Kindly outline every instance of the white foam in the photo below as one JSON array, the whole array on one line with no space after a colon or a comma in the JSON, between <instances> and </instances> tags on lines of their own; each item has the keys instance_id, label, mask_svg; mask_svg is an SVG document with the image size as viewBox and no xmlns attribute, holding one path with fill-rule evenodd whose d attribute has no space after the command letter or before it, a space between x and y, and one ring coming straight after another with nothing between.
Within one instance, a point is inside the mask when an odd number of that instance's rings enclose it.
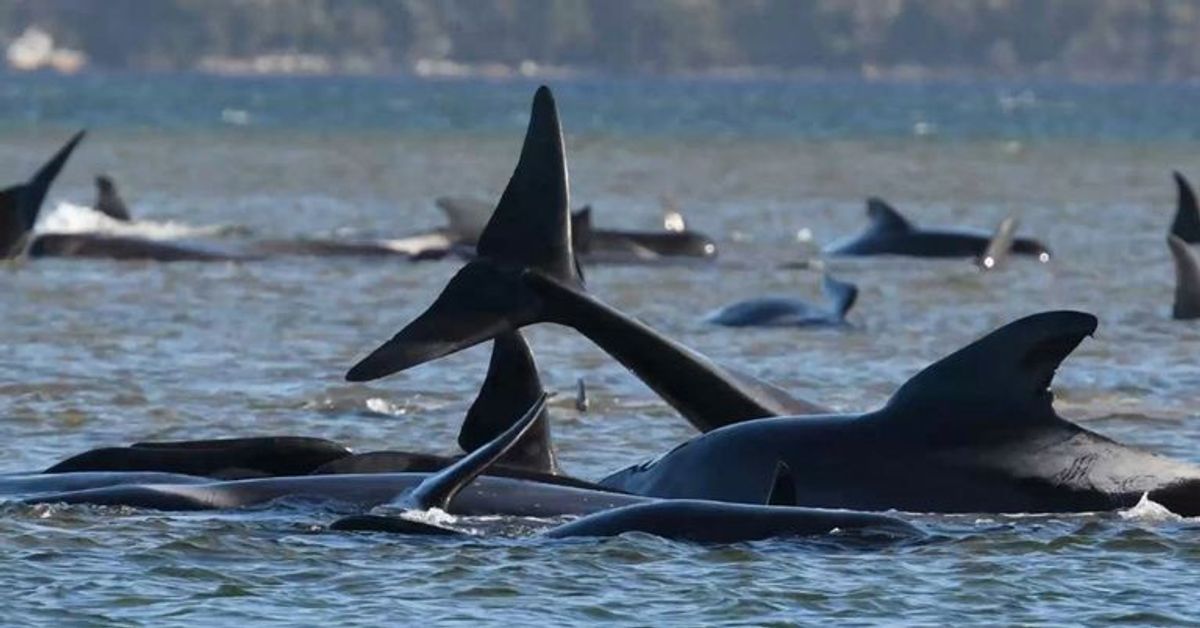
<instances>
[{"instance_id":1,"label":"white foam","mask_svg":"<svg viewBox=\"0 0 1200 628\"><path fill-rule=\"evenodd\" d=\"M1182 517L1172 512L1165 507L1153 501L1148 497L1148 493L1144 493L1136 505L1126 510L1118 511L1121 519L1145 522L1169 522L1182 521Z\"/></svg>"},{"instance_id":2,"label":"white foam","mask_svg":"<svg viewBox=\"0 0 1200 628\"><path fill-rule=\"evenodd\" d=\"M42 215L35 228L36 233L93 233L139 237L158 240L167 240L211 236L217 235L230 231L224 226L195 226L173 221L136 220L131 222L119 221L89 207L66 202L59 202L53 210Z\"/></svg>"}]
</instances>

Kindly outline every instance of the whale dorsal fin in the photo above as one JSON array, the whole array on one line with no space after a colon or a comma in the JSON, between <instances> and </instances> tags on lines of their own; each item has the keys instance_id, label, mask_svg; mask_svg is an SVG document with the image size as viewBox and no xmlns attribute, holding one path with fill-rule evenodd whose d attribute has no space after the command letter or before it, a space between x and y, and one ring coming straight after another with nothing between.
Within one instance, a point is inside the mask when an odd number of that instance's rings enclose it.
<instances>
[{"instance_id":1,"label":"whale dorsal fin","mask_svg":"<svg viewBox=\"0 0 1200 628\"><path fill-rule=\"evenodd\" d=\"M963 429L979 433L988 429L1055 419L1049 387L1058 366L1097 325L1096 316L1078 311L1050 311L1029 316L1007 324L919 372L907 382L893 395L885 410L889 420L904 422L903 429L912 433L947 432Z\"/></svg>"},{"instance_id":2,"label":"whale dorsal fin","mask_svg":"<svg viewBox=\"0 0 1200 628\"><path fill-rule=\"evenodd\" d=\"M132 219L126 205L118 192L112 179L106 175L98 175L95 179L97 191L97 198L94 209L116 220L127 222Z\"/></svg>"},{"instance_id":3,"label":"whale dorsal fin","mask_svg":"<svg viewBox=\"0 0 1200 628\"><path fill-rule=\"evenodd\" d=\"M562 131L554 98L550 90L542 85L535 93L529 125L517 166L492 216L479 239L477 250L479 255L500 263L538 269L560 279L571 280L577 278L573 249L569 206L568 175Z\"/></svg>"},{"instance_id":4,"label":"whale dorsal fin","mask_svg":"<svg viewBox=\"0 0 1200 628\"><path fill-rule=\"evenodd\" d=\"M41 206L50 187L76 146L85 137L86 131L80 130L46 162L26 183L10 187L0 192L0 259L13 257L20 254L27 235L35 226Z\"/></svg>"},{"instance_id":5,"label":"whale dorsal fin","mask_svg":"<svg viewBox=\"0 0 1200 628\"><path fill-rule=\"evenodd\" d=\"M487 375L478 395L468 411L458 437L458 442L464 451L472 452L493 440L507 429L521 412L537 401L544 392L529 345L519 332L506 332L495 337ZM551 440L548 411L543 411L529 430L500 461L502 464L554 474L559 472Z\"/></svg>"},{"instance_id":6,"label":"whale dorsal fin","mask_svg":"<svg viewBox=\"0 0 1200 628\"><path fill-rule=\"evenodd\" d=\"M855 303L858 295L858 289L856 285L835 279L832 275L824 273L822 283L822 291L830 302L833 312L839 320L844 320L847 314Z\"/></svg>"},{"instance_id":7,"label":"whale dorsal fin","mask_svg":"<svg viewBox=\"0 0 1200 628\"><path fill-rule=\"evenodd\" d=\"M870 197L867 201L867 214L872 223L873 229L883 232L892 233L905 233L913 230L913 225L887 202L877 197Z\"/></svg>"},{"instance_id":8,"label":"whale dorsal fin","mask_svg":"<svg viewBox=\"0 0 1200 628\"><path fill-rule=\"evenodd\" d=\"M477 199L460 197L440 197L435 200L435 204L446 216L449 228L457 238L465 242L473 243L478 240L488 221L494 208L491 203Z\"/></svg>"},{"instance_id":9,"label":"whale dorsal fin","mask_svg":"<svg viewBox=\"0 0 1200 628\"><path fill-rule=\"evenodd\" d=\"M586 205L571 214L573 246L576 253L586 253L590 251L592 242L593 230L593 211L591 205Z\"/></svg>"},{"instance_id":10,"label":"whale dorsal fin","mask_svg":"<svg viewBox=\"0 0 1200 628\"><path fill-rule=\"evenodd\" d=\"M771 506L797 506L795 482L790 469L786 463L780 460L777 464L770 490L765 503Z\"/></svg>"},{"instance_id":11,"label":"whale dorsal fin","mask_svg":"<svg viewBox=\"0 0 1200 628\"><path fill-rule=\"evenodd\" d=\"M537 399L516 422L493 440L423 481L400 500L405 509L415 510L446 509L455 496L514 446L535 423L545 409L546 395L542 394Z\"/></svg>"},{"instance_id":12,"label":"whale dorsal fin","mask_svg":"<svg viewBox=\"0 0 1200 628\"><path fill-rule=\"evenodd\" d=\"M1200 318L1200 265L1195 255L1184 241L1174 234L1169 234L1167 240L1175 263L1176 273L1176 286L1173 310L1173 318L1182 320Z\"/></svg>"},{"instance_id":13,"label":"whale dorsal fin","mask_svg":"<svg viewBox=\"0 0 1200 628\"><path fill-rule=\"evenodd\" d=\"M1200 243L1200 211L1195 194L1188 180L1180 172L1174 171L1173 176L1177 186L1177 210L1170 232L1189 244Z\"/></svg>"},{"instance_id":14,"label":"whale dorsal fin","mask_svg":"<svg viewBox=\"0 0 1200 628\"><path fill-rule=\"evenodd\" d=\"M1012 250L1016 230L1019 224L1015 217L1010 216L1001 221L983 253L976 261L976 266L982 270L992 270L1001 266L1008 258Z\"/></svg>"}]
</instances>

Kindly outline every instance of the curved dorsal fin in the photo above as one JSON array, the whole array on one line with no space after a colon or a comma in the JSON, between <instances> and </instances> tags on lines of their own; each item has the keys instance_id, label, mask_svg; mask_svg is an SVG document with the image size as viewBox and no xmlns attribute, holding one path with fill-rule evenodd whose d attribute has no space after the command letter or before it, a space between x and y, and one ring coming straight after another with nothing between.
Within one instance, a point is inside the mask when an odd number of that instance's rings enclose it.
<instances>
[{"instance_id":1,"label":"curved dorsal fin","mask_svg":"<svg viewBox=\"0 0 1200 628\"><path fill-rule=\"evenodd\" d=\"M434 508L445 510L452 499L465 487L512 448L534 424L545 409L546 395L542 394L515 423L489 443L475 450L449 466L423 481L402 498L400 503L404 508L412 510L428 510Z\"/></svg>"},{"instance_id":2,"label":"curved dorsal fin","mask_svg":"<svg viewBox=\"0 0 1200 628\"><path fill-rule=\"evenodd\" d=\"M1200 243L1200 211L1195 194L1188 180L1179 172L1175 170L1173 177L1177 186L1177 209L1170 233L1174 234L1187 243Z\"/></svg>"},{"instance_id":3,"label":"curved dorsal fin","mask_svg":"<svg viewBox=\"0 0 1200 628\"><path fill-rule=\"evenodd\" d=\"M487 375L478 395L468 411L458 437L458 442L464 451L471 452L487 444L505 431L519 415L544 393L532 354L526 341L519 332L506 332L495 337ZM548 412L543 411L529 431L501 460L502 464L554 474L559 472L551 440Z\"/></svg>"},{"instance_id":4,"label":"curved dorsal fin","mask_svg":"<svg viewBox=\"0 0 1200 628\"><path fill-rule=\"evenodd\" d=\"M879 231L901 233L912 231L914 226L893 207L885 201L877 197L870 197L867 201L867 213L873 228Z\"/></svg>"},{"instance_id":5,"label":"curved dorsal fin","mask_svg":"<svg viewBox=\"0 0 1200 628\"><path fill-rule=\"evenodd\" d=\"M983 253L976 261L976 266L982 270L992 270L1000 267L1008 258L1012 250L1016 230L1019 224L1015 217L1010 216L1001 221Z\"/></svg>"},{"instance_id":6,"label":"curved dorsal fin","mask_svg":"<svg viewBox=\"0 0 1200 628\"><path fill-rule=\"evenodd\" d=\"M1096 316L1078 311L1051 311L1032 315L1007 324L926 368L902 385L888 403L889 418L906 422L905 429L943 431L956 428L978 431L993 426L1004 426L1055 418L1049 387L1057 367L1097 325Z\"/></svg>"},{"instance_id":7,"label":"curved dorsal fin","mask_svg":"<svg viewBox=\"0 0 1200 628\"><path fill-rule=\"evenodd\" d=\"M1173 318L1182 320L1200 318L1200 266L1195 255L1189 248L1186 242L1174 234L1169 234L1167 240L1175 263L1176 273L1176 286L1173 310Z\"/></svg>"},{"instance_id":8,"label":"curved dorsal fin","mask_svg":"<svg viewBox=\"0 0 1200 628\"><path fill-rule=\"evenodd\" d=\"M573 249L569 205L568 176L562 132L556 105L550 89L542 85L535 93L529 125L517 166L492 216L479 239L477 251L480 256L500 263L538 269L560 279L574 281L577 275Z\"/></svg>"},{"instance_id":9,"label":"curved dorsal fin","mask_svg":"<svg viewBox=\"0 0 1200 628\"><path fill-rule=\"evenodd\" d=\"M856 301L858 294L858 289L856 285L838 280L828 273L824 273L822 281L822 291L830 302L833 311L839 320L843 320Z\"/></svg>"},{"instance_id":10,"label":"curved dorsal fin","mask_svg":"<svg viewBox=\"0 0 1200 628\"><path fill-rule=\"evenodd\" d=\"M123 200L119 194L111 178L104 174L96 176L95 181L97 192L97 198L94 209L116 220L127 222L131 220L131 216Z\"/></svg>"}]
</instances>

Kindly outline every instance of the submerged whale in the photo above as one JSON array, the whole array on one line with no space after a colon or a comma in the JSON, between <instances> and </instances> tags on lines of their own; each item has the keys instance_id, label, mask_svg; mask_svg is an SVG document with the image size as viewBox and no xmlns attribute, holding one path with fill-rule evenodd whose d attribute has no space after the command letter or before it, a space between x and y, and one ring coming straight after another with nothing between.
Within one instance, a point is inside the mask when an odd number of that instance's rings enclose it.
<instances>
[{"instance_id":1,"label":"submerged whale","mask_svg":"<svg viewBox=\"0 0 1200 628\"><path fill-rule=\"evenodd\" d=\"M826 247L827 254L860 256L877 255L900 255L937 258L956 257L981 258L984 254L992 237L985 233L962 230L939 230L918 228L882 199L873 197L867 200L867 214L872 224L861 234ZM1036 256L1040 261L1049 261L1050 252L1042 242L1028 238L1013 238L1011 246L1011 253Z\"/></svg>"},{"instance_id":2,"label":"submerged whale","mask_svg":"<svg viewBox=\"0 0 1200 628\"><path fill-rule=\"evenodd\" d=\"M789 416L752 420L743 415L651 461L611 475L602 484L645 495L756 503L763 478L779 460L792 469L798 505L873 510L897 509L930 512L1064 512L1104 510L1134 505L1143 494L1185 517L1200 514L1200 467L1124 446L1060 418L1053 409L1049 386L1056 367L1097 325L1095 317L1079 312L1048 312L1016 321L925 369L903 386L883 409L859 415ZM679 409L714 405L744 411L756 397L743 394L689 351L586 295L575 271L566 207L567 185L556 114L548 92L539 90L527 139L518 168L480 243L480 258L458 271L429 309L347 373L350 380L378 377L448 354L514 328L546 321L572 326L622 361Z\"/></svg>"},{"instance_id":3,"label":"submerged whale","mask_svg":"<svg viewBox=\"0 0 1200 628\"><path fill-rule=\"evenodd\" d=\"M802 300L779 297L766 297L741 301L721 308L705 317L705 321L717 325L733 327L792 327L847 326L846 315L856 301L858 290L855 285L837 280L827 273L823 277L822 290L829 302L824 306L815 306Z\"/></svg>"}]
</instances>

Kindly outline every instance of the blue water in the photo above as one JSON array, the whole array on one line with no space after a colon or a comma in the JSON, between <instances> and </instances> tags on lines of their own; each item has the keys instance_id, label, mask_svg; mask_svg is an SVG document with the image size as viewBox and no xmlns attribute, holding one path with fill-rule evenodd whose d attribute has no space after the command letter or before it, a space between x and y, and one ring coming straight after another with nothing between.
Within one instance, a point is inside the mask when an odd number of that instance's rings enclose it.
<instances>
[{"instance_id":1,"label":"blue water","mask_svg":"<svg viewBox=\"0 0 1200 628\"><path fill-rule=\"evenodd\" d=\"M722 263L710 268L595 267L587 269L590 291L700 351L845 412L875 408L917 370L1004 322L1038 310L1067 307L1096 312L1102 327L1066 361L1055 380L1058 412L1108 436L1200 462L1200 326L1169 320L1174 275L1163 238L1173 210L1172 168L1200 178L1196 87L818 82L590 81L554 83L566 130L574 203L593 203L599 224L650 229L658 224L660 196L673 196L694 226L719 241ZM640 535L602 541L545 541L524 534L453 541L331 534L321 530L337 514L316 506L279 505L242 512L166 515L137 509L0 505L0 622L7 625L390 624L428 623L574 625L601 622L634 625L845 623L1165 623L1195 621L1200 549L1197 523L1141 512L1045 517L913 516L928 538L875 547L832 538L699 547ZM38 469L90 447L144 440L284 433L327 437L363 450L393 447L448 453L487 365L481 348L369 385L343 383L345 369L428 305L458 264L293 258L241 264L152 264L44 259L0 271L4 351L0 355L0 472ZM59 203L91 204L91 175L108 171L143 220L213 228L223 238L400 234L441 223L432 199L449 194L496 198L515 164L533 83L388 79L223 79L194 76L5 76L0 88L0 171L19 181L79 125L92 131L50 195L46 212L74 212ZM701 315L730 301L769 294L818 299L819 273L776 265L814 258L819 245L863 228L863 198L881 194L918 223L990 228L1010 213L1056 252L1050 265L1019 260L1000 273L981 275L966 261L826 260L827 267L862 289L849 331L737 330L706 327ZM567 471L590 479L660 452L695 434L666 405L607 356L565 329L542 325L529 333L545 383L553 391L554 435ZM579 376L590 385L592 409L580 415L568 399Z\"/></svg>"}]
</instances>

